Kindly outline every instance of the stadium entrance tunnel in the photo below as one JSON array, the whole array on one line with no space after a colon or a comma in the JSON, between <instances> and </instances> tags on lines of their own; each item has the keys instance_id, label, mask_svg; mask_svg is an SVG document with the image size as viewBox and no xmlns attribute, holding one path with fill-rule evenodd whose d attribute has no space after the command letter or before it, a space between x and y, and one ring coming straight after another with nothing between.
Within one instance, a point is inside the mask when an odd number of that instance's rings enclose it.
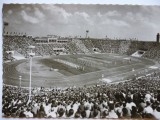
<instances>
[{"instance_id":1,"label":"stadium entrance tunnel","mask_svg":"<svg viewBox=\"0 0 160 120\"><path fill-rule=\"evenodd\" d=\"M137 51L130 56L137 57L142 57L145 53L147 51L139 50Z\"/></svg>"}]
</instances>

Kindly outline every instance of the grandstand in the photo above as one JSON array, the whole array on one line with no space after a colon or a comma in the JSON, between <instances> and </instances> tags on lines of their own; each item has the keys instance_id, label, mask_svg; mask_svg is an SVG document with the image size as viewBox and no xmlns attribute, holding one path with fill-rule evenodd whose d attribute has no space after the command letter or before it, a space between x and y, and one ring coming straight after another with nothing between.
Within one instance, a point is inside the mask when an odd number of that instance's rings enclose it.
<instances>
[{"instance_id":1,"label":"grandstand","mask_svg":"<svg viewBox=\"0 0 160 120\"><path fill-rule=\"evenodd\" d=\"M28 56L27 51L28 53L28 46L31 45L37 46L35 50L36 56L53 55L57 53L79 54L89 54L93 53L97 51L100 53L114 53L127 55L131 55L137 51L139 50L144 51L145 51L145 54L141 57L152 58L158 60L159 60L159 49L160 43L154 42L135 41L133 40L126 40L120 39L122 40L118 40L106 39L108 40L102 39L97 39L89 38L91 39L79 38L60 38L58 35L56 39L55 40L51 40L54 38L48 37L37 38L27 37L23 35L21 36L17 36L5 35L4 37L3 50L4 55L3 57L5 61L7 59L6 55L6 51L16 51L26 57Z\"/></svg>"}]
</instances>

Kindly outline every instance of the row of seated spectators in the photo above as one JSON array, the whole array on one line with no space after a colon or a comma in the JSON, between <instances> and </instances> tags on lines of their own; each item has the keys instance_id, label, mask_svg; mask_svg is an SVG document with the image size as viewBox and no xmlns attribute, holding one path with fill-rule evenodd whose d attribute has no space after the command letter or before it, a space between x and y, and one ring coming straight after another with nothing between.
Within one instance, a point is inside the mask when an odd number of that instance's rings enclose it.
<instances>
[{"instance_id":1,"label":"row of seated spectators","mask_svg":"<svg viewBox=\"0 0 160 120\"><path fill-rule=\"evenodd\" d=\"M23 36L8 36L8 35L3 37L3 50L4 60L8 59L7 58L6 50L7 51L14 50L21 54L25 56L27 56L29 51L28 46L31 45L35 45L36 47L35 51L36 55L42 55L40 56L46 55L50 55L55 54L55 49L53 48L64 48L70 53L82 53L89 50L90 53L93 53L93 48L97 48L103 53L114 53L131 55L132 54L138 50L143 50L147 52L144 54L144 58L145 57L158 60L160 59L160 44L159 44L155 42L147 42L131 40L115 40L109 39L105 40L99 39L91 39L93 38L87 39L80 39L81 43L81 45L77 46L77 45L74 41L70 40L65 44L35 44L34 39L29 37ZM89 49L84 51L84 48ZM82 48L78 48L81 46L82 46Z\"/></svg>"},{"instance_id":2,"label":"row of seated spectators","mask_svg":"<svg viewBox=\"0 0 160 120\"><path fill-rule=\"evenodd\" d=\"M160 119L160 72L158 71L149 76L144 78L138 79L134 79L130 81L122 82L121 83L96 85L80 87L80 88L73 87L65 89L51 88L36 88L32 89L32 94L31 101L28 101L28 89L4 85L3 87L2 108L3 117L17 117L24 118L22 117L37 118L96 118L100 119L105 118L111 118L109 119L118 118L127 119L134 118L139 119L143 118L154 119Z\"/></svg>"},{"instance_id":3,"label":"row of seated spectators","mask_svg":"<svg viewBox=\"0 0 160 120\"><path fill-rule=\"evenodd\" d=\"M79 48L82 53L90 53L89 49L88 49L80 39L72 39L72 43L73 41L77 47L78 48Z\"/></svg>"},{"instance_id":4,"label":"row of seated spectators","mask_svg":"<svg viewBox=\"0 0 160 120\"><path fill-rule=\"evenodd\" d=\"M160 43L151 48L147 51L146 52L144 55L144 57L151 58L149 59L154 59L158 61L160 61Z\"/></svg>"},{"instance_id":5,"label":"row of seated spectators","mask_svg":"<svg viewBox=\"0 0 160 120\"><path fill-rule=\"evenodd\" d=\"M63 46L64 44L36 44L36 55L42 55L40 56L48 55L52 55L56 54L57 51L60 50L58 51L63 50L64 51L63 47L64 48L64 46Z\"/></svg>"},{"instance_id":6,"label":"row of seated spectators","mask_svg":"<svg viewBox=\"0 0 160 120\"><path fill-rule=\"evenodd\" d=\"M120 40L104 39L95 39L91 38L89 39L84 39L86 40L81 39L86 46L88 48L94 50L91 48L97 48L103 53L123 53L126 52L128 50L126 47L129 47L125 45L131 42L128 40L123 40L125 39ZM125 51L124 48L126 48ZM123 49L123 50L120 50L122 49ZM121 52L123 51L124 51L124 52Z\"/></svg>"},{"instance_id":7,"label":"row of seated spectators","mask_svg":"<svg viewBox=\"0 0 160 120\"><path fill-rule=\"evenodd\" d=\"M29 51L28 47L29 45L33 45L33 38L25 36L11 36L5 35L7 36L3 36L3 56L4 54L3 58L7 59L7 55L9 54L6 54L6 51L16 51L21 54L25 56L25 57L27 56L27 52Z\"/></svg>"},{"instance_id":8,"label":"row of seated spectators","mask_svg":"<svg viewBox=\"0 0 160 120\"><path fill-rule=\"evenodd\" d=\"M109 39L105 40L99 39L93 39L89 38L91 39L80 39L83 41L84 45L86 45L87 48L97 48L103 53L112 53L125 54L130 55L137 51L138 50L143 50L147 52L144 54L144 58L145 57L158 60L160 59L160 44L156 42L152 42L136 41L131 39L129 40L123 40L125 39L119 40L115 40ZM89 43L91 44L88 44Z\"/></svg>"},{"instance_id":9,"label":"row of seated spectators","mask_svg":"<svg viewBox=\"0 0 160 120\"><path fill-rule=\"evenodd\" d=\"M60 44L36 44L33 38L32 37L22 36L24 35L20 36L16 36L7 35L3 36L3 56L4 60L7 60L8 59L8 55L6 51L16 51L22 55L26 57L28 56L29 50L28 46L31 45L32 45L36 46L34 51L38 56L41 55L39 56L47 55L51 55L55 53L54 49L52 48L60 48L64 47Z\"/></svg>"},{"instance_id":10,"label":"row of seated spectators","mask_svg":"<svg viewBox=\"0 0 160 120\"><path fill-rule=\"evenodd\" d=\"M100 52L109 53L120 53L125 54L123 53L130 55L140 49L147 48L149 47L145 45L145 42L135 41L134 42L131 38L130 40L120 39L115 40L111 39L107 38L109 39L92 39L94 38L86 39L81 39L83 38L79 39L82 40L84 44L85 44L87 48L98 48L98 49L102 51Z\"/></svg>"},{"instance_id":11,"label":"row of seated spectators","mask_svg":"<svg viewBox=\"0 0 160 120\"><path fill-rule=\"evenodd\" d=\"M93 50L94 46L91 40L89 39L80 39L82 42L86 47L89 51L91 53L93 53ZM97 46L97 48L98 48L98 47Z\"/></svg>"},{"instance_id":12,"label":"row of seated spectators","mask_svg":"<svg viewBox=\"0 0 160 120\"><path fill-rule=\"evenodd\" d=\"M82 48L79 48L77 45L75 40L69 40L67 44L65 46L70 53L73 54L83 53L82 50Z\"/></svg>"}]
</instances>

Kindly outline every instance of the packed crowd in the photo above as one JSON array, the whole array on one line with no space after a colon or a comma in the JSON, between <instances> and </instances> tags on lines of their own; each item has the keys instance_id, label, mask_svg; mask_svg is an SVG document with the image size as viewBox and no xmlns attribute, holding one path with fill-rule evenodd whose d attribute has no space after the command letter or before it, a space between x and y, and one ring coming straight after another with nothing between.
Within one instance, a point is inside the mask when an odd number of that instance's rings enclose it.
<instances>
[{"instance_id":1,"label":"packed crowd","mask_svg":"<svg viewBox=\"0 0 160 120\"><path fill-rule=\"evenodd\" d=\"M160 61L160 44L156 45L145 53L144 57L151 58L149 59L154 59L158 61Z\"/></svg>"},{"instance_id":2,"label":"packed crowd","mask_svg":"<svg viewBox=\"0 0 160 120\"><path fill-rule=\"evenodd\" d=\"M112 84L101 84L103 85L98 84L91 86L86 86L78 88L74 87L65 89L51 88L32 88L32 94L31 101L28 101L28 90L24 88L13 87L4 85L3 88L3 98L2 109L3 117L14 117L25 118L23 117L32 118L100 118L98 119L107 118L119 118L126 119L135 118L139 119L143 118L154 119L160 119L160 76L158 72L152 75L144 78L136 79L129 81Z\"/></svg>"},{"instance_id":3,"label":"packed crowd","mask_svg":"<svg viewBox=\"0 0 160 120\"><path fill-rule=\"evenodd\" d=\"M9 86L3 85L2 109L3 117L17 117L24 118L22 117L41 118L123 118L121 119L130 118L143 118L160 119L160 75L154 74L154 75L136 80L129 81L116 84L99 85L87 86L79 88L69 88L64 90L60 89L49 89L43 88L39 89L33 88L32 93L31 101L28 100L28 89ZM139 49L143 49L148 48L144 56L153 59L160 60L160 48L159 43L155 48L155 43L150 43L131 41L123 41L101 40L90 40L92 39L82 41L86 48L91 48L88 50L92 51L92 47L97 48L102 52L110 52L117 53L130 54L129 55ZM4 51L15 50L22 54L26 56L28 50L28 46L34 43L33 39L25 36L4 36L4 43L3 47ZM52 54L53 48L58 46L48 45L50 44L38 45L38 43L35 51L37 55ZM80 42L72 44L71 41L64 46L59 46L60 48L64 47L71 53L78 52L76 45ZM7 55L3 51L5 59L7 59ZM125 49L119 49L123 48Z\"/></svg>"},{"instance_id":4,"label":"packed crowd","mask_svg":"<svg viewBox=\"0 0 160 120\"><path fill-rule=\"evenodd\" d=\"M8 60L8 54L5 52L10 51L16 51L25 57L28 55L28 50L29 52L28 47L29 45L33 45L34 44L33 40L34 39L29 37L23 36L12 36L6 35L8 36L3 36L3 58L4 60Z\"/></svg>"},{"instance_id":5,"label":"packed crowd","mask_svg":"<svg viewBox=\"0 0 160 120\"><path fill-rule=\"evenodd\" d=\"M69 39L68 42L61 44L63 43L50 44L44 43L46 44L36 44L34 38L25 36L17 36L11 35L13 36L8 35L3 37L3 56L4 60L7 60L7 56L6 51L16 51L26 57L27 56L28 48L29 45L33 45L36 46L35 51L36 55L41 56L47 55L51 55L56 54L56 48L58 51L62 51L61 50L65 53L75 54L84 53L92 53L96 52L92 49L95 48L96 48L102 53L114 53L131 55L132 54L138 50L142 50L146 51L144 55L144 57L145 57L153 59L160 60L160 44L155 42L148 42L131 40L127 40L123 39L118 40L106 39L108 40L98 39L92 39L94 38L86 39ZM61 49L65 49L67 51L65 51Z\"/></svg>"}]
</instances>

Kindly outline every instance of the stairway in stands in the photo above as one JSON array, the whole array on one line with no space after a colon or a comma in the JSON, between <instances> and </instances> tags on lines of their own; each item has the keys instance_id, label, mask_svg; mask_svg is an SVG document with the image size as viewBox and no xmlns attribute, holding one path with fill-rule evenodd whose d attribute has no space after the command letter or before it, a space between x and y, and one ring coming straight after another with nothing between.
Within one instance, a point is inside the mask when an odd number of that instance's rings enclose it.
<instances>
[{"instance_id":1,"label":"stairway in stands","mask_svg":"<svg viewBox=\"0 0 160 120\"><path fill-rule=\"evenodd\" d=\"M119 47L119 53L122 54L126 54L129 49L131 42L129 41L121 41Z\"/></svg>"},{"instance_id":2,"label":"stairway in stands","mask_svg":"<svg viewBox=\"0 0 160 120\"><path fill-rule=\"evenodd\" d=\"M86 47L81 40L77 39L73 39L72 41L76 46L79 50L86 54L86 53L90 53L88 49Z\"/></svg>"}]
</instances>

